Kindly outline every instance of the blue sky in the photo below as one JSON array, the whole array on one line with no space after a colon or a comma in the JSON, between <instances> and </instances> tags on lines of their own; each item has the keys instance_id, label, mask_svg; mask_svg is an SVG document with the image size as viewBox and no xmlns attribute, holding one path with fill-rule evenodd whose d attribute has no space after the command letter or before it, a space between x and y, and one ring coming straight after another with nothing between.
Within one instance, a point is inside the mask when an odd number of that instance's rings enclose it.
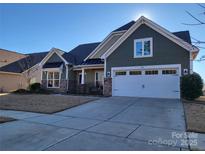
<instances>
[{"instance_id":1,"label":"blue sky","mask_svg":"<svg viewBox=\"0 0 205 154\"><path fill-rule=\"evenodd\" d=\"M136 20L140 15L144 15L162 26L172 32L176 31L189 30L192 37L205 41L205 26L191 26L183 25L182 22L191 23L196 22L184 12L187 10L196 15L200 18L205 20L205 17L200 14L203 10L196 4L0 4L0 48L26 53L48 51L50 48L55 47L68 51L79 44L84 43L102 41L108 33L131 20ZM205 79L205 61L201 62L194 62L194 70L199 73ZM201 50L201 53L197 56L205 55L205 50Z\"/></svg>"}]
</instances>

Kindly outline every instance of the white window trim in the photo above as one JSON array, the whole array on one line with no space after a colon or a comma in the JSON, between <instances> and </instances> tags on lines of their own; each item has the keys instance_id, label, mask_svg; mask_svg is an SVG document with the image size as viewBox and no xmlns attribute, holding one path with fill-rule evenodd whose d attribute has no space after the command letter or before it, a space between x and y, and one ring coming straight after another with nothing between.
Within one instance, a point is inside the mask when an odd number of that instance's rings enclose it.
<instances>
[{"instance_id":1,"label":"white window trim","mask_svg":"<svg viewBox=\"0 0 205 154\"><path fill-rule=\"evenodd\" d=\"M152 57L153 55L153 38L149 37L149 38L135 39L134 42L134 58L141 58ZM150 55L144 55L144 42L146 41L150 41ZM138 42L142 42L142 55L140 56L136 55L136 43Z\"/></svg>"},{"instance_id":2,"label":"white window trim","mask_svg":"<svg viewBox=\"0 0 205 154\"><path fill-rule=\"evenodd\" d=\"M50 89L55 88L60 88L60 83L61 75L61 71L47 71L47 84L47 88L52 88ZM52 79L48 79L48 76L49 72L53 72L53 80L52 78L53 83L53 87L49 87L48 84L48 80L50 80ZM54 72L58 72L59 74L59 79L54 79ZM59 80L59 86L56 87L54 86L54 82L55 80Z\"/></svg>"}]
</instances>

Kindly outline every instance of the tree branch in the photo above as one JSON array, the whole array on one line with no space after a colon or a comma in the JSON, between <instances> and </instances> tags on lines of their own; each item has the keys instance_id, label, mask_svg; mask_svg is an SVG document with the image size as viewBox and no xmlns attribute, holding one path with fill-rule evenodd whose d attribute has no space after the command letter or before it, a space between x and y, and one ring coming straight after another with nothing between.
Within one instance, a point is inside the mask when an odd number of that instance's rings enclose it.
<instances>
[{"instance_id":1,"label":"tree branch","mask_svg":"<svg viewBox=\"0 0 205 154\"><path fill-rule=\"evenodd\" d=\"M199 44L204 44L205 42L205 41L201 41L193 37L191 37L194 41L195 39L195 43L193 40L192 43Z\"/></svg>"},{"instance_id":2,"label":"tree branch","mask_svg":"<svg viewBox=\"0 0 205 154\"><path fill-rule=\"evenodd\" d=\"M191 26L198 25L204 25L205 23L205 22L204 22L197 18L189 12L187 10L186 13L199 23L190 23L192 24L187 23L183 23L181 24L188 25L193 25Z\"/></svg>"},{"instance_id":3,"label":"tree branch","mask_svg":"<svg viewBox=\"0 0 205 154\"><path fill-rule=\"evenodd\" d=\"M205 49L205 47L197 46L196 47L203 49Z\"/></svg>"},{"instance_id":4,"label":"tree branch","mask_svg":"<svg viewBox=\"0 0 205 154\"><path fill-rule=\"evenodd\" d=\"M205 24L205 23L200 20L191 14L190 12L186 11L191 17L197 21L202 24Z\"/></svg>"},{"instance_id":5,"label":"tree branch","mask_svg":"<svg viewBox=\"0 0 205 154\"><path fill-rule=\"evenodd\" d=\"M203 25L200 23L193 23L189 24L187 23L183 23L181 24L192 26Z\"/></svg>"},{"instance_id":6,"label":"tree branch","mask_svg":"<svg viewBox=\"0 0 205 154\"><path fill-rule=\"evenodd\" d=\"M200 61L205 61L205 55L204 55L199 58L199 59L193 61L202 62Z\"/></svg>"},{"instance_id":7,"label":"tree branch","mask_svg":"<svg viewBox=\"0 0 205 154\"><path fill-rule=\"evenodd\" d=\"M201 4L198 4L199 6L205 9L205 6Z\"/></svg>"}]
</instances>

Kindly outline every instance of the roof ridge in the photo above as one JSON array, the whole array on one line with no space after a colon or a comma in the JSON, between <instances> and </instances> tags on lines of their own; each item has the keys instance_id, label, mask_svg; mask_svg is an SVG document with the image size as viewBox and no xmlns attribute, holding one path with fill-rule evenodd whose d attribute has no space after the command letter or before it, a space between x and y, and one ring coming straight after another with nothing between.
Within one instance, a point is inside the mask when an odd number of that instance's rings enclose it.
<instances>
[{"instance_id":1,"label":"roof ridge","mask_svg":"<svg viewBox=\"0 0 205 154\"><path fill-rule=\"evenodd\" d=\"M77 47L81 45L87 45L91 44L102 43L100 42L89 42L91 43L87 43L79 44Z\"/></svg>"},{"instance_id":2,"label":"roof ridge","mask_svg":"<svg viewBox=\"0 0 205 154\"><path fill-rule=\"evenodd\" d=\"M170 32L172 33L185 32L191 32L188 30L184 30L180 31Z\"/></svg>"},{"instance_id":3,"label":"roof ridge","mask_svg":"<svg viewBox=\"0 0 205 154\"><path fill-rule=\"evenodd\" d=\"M25 54L25 55L29 55L38 54L48 53L50 51L44 51L40 52L34 52Z\"/></svg>"},{"instance_id":4,"label":"roof ridge","mask_svg":"<svg viewBox=\"0 0 205 154\"><path fill-rule=\"evenodd\" d=\"M25 54L15 51L2 48L0 48L0 50L4 50L10 52L18 54L25 55Z\"/></svg>"}]
</instances>

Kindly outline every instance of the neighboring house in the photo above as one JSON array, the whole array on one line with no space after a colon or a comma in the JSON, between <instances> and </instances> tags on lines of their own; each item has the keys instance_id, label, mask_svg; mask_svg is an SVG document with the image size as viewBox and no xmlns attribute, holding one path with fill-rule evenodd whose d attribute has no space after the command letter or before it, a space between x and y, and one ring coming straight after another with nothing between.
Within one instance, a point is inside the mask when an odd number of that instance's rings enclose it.
<instances>
[{"instance_id":1,"label":"neighboring house","mask_svg":"<svg viewBox=\"0 0 205 154\"><path fill-rule=\"evenodd\" d=\"M15 52L3 49L0 49L0 67L7 65L24 57L26 56L23 54L22 54Z\"/></svg>"},{"instance_id":2,"label":"neighboring house","mask_svg":"<svg viewBox=\"0 0 205 154\"><path fill-rule=\"evenodd\" d=\"M43 52L41 53L37 53L29 54L25 55L25 57L18 60L12 63L7 65L0 68L0 92L2 91L4 92L13 91L17 89L26 89L30 83L41 82L41 68L40 70L37 64L46 56L48 52Z\"/></svg>"},{"instance_id":3,"label":"neighboring house","mask_svg":"<svg viewBox=\"0 0 205 154\"><path fill-rule=\"evenodd\" d=\"M140 17L137 21L132 21L121 27L111 32L102 42L96 43L83 44L78 46L69 52L64 52L59 49L53 48L46 54L37 61L33 62L31 67L21 70L18 68L12 68L19 66L13 63L0 69L0 71L24 74L36 67L37 70L33 78L35 78L35 82L40 82L42 86L53 91L75 93L88 93L86 94L102 93L106 96L127 96L146 97L169 98L180 98L180 76L194 72L193 71L193 61L200 50L191 44L190 36L188 31L185 31L172 33L148 19L144 17ZM40 75L41 79L36 77Z\"/></svg>"},{"instance_id":4,"label":"neighboring house","mask_svg":"<svg viewBox=\"0 0 205 154\"><path fill-rule=\"evenodd\" d=\"M24 58L25 56L26 58L26 55L11 51L3 49L0 49L0 67L2 67L19 60L20 59ZM0 71L0 92L4 90L3 87L3 86L5 83L7 88L12 87L10 88L14 87L16 81L14 80L20 80L20 76L17 76L12 73L8 72L1 73Z\"/></svg>"}]
</instances>

